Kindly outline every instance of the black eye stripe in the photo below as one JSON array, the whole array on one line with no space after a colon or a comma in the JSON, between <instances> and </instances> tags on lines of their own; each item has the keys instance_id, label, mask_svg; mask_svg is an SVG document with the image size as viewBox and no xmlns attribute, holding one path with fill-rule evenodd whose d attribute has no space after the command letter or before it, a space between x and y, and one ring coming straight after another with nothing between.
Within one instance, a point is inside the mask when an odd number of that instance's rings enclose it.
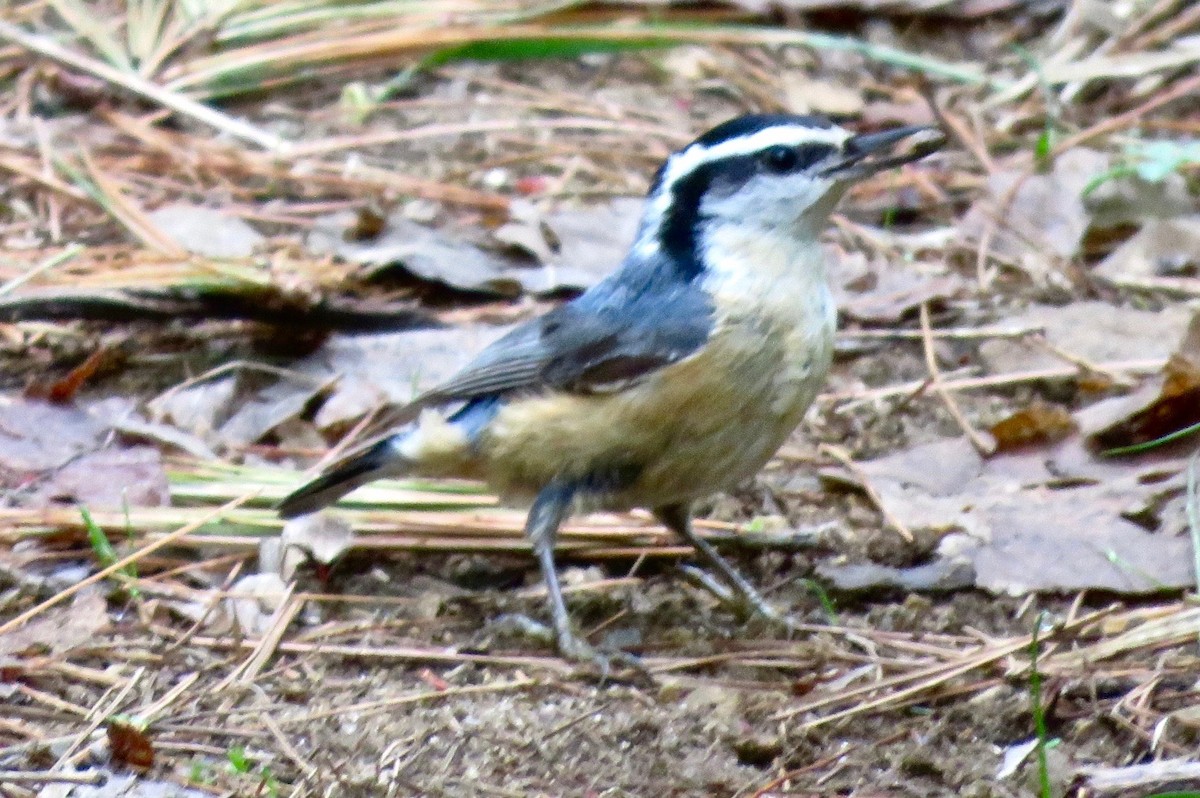
<instances>
[{"instance_id":1,"label":"black eye stripe","mask_svg":"<svg viewBox=\"0 0 1200 798\"><path fill-rule=\"evenodd\" d=\"M783 173L788 172L796 168L798 160L798 153L794 148L781 145L777 145L766 149L760 155L761 162L766 169L773 172Z\"/></svg>"},{"instance_id":2,"label":"black eye stripe","mask_svg":"<svg viewBox=\"0 0 1200 798\"><path fill-rule=\"evenodd\" d=\"M836 148L826 144L811 143L796 146L776 145L765 149L758 154L758 159L763 168L767 171L781 174L805 170L820 162L834 153Z\"/></svg>"}]
</instances>

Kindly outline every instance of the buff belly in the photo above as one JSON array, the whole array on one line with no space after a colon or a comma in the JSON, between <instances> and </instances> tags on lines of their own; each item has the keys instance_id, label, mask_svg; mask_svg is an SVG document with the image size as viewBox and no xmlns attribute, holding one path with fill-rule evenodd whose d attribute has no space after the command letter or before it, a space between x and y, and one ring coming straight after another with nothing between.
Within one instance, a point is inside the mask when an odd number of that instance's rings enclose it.
<instances>
[{"instance_id":1,"label":"buff belly","mask_svg":"<svg viewBox=\"0 0 1200 798\"><path fill-rule=\"evenodd\" d=\"M533 396L513 401L502 407L474 445L471 467L508 498L527 498L556 478L582 483L589 505L611 509L685 502L734 486L758 471L796 427L823 382L830 362L832 332L821 325L804 331L803 326L776 326L748 322L725 326L698 354L655 373L636 385L610 394Z\"/></svg>"}]
</instances>

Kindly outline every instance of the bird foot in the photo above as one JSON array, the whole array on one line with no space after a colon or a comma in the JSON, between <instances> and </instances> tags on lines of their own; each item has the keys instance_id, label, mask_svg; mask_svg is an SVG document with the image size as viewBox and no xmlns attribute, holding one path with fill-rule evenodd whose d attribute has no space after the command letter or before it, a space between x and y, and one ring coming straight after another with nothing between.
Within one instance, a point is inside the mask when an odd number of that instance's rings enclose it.
<instances>
[{"instance_id":1,"label":"bird foot","mask_svg":"<svg viewBox=\"0 0 1200 798\"><path fill-rule=\"evenodd\" d=\"M596 678L602 684L609 682L641 684L653 684L653 677L638 657L625 651L598 649L570 630L556 631L553 627L522 614L506 614L497 618L490 626L492 633L514 634L543 644L555 646L562 657L581 666L581 674Z\"/></svg>"},{"instance_id":2,"label":"bird foot","mask_svg":"<svg viewBox=\"0 0 1200 798\"><path fill-rule=\"evenodd\" d=\"M584 675L597 678L601 685L607 682L628 683L646 686L655 684L653 676L639 657L621 650L606 650L598 649L569 630L557 634L557 647L560 655L579 664Z\"/></svg>"},{"instance_id":3,"label":"bird foot","mask_svg":"<svg viewBox=\"0 0 1200 798\"><path fill-rule=\"evenodd\" d=\"M740 621L756 615L770 623L783 627L790 633L802 632L807 628L805 624L776 609L757 591L747 584L729 586L719 581L704 570L691 566L684 566L680 569L686 577L716 597L719 602L730 608Z\"/></svg>"}]
</instances>

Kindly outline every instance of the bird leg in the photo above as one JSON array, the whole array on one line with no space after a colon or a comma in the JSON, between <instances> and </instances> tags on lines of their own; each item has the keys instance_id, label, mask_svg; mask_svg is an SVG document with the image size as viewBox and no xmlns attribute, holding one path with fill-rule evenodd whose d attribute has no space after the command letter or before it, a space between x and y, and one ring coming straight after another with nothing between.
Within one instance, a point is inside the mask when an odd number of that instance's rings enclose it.
<instances>
[{"instance_id":1,"label":"bird leg","mask_svg":"<svg viewBox=\"0 0 1200 798\"><path fill-rule=\"evenodd\" d=\"M554 562L554 545L558 530L568 514L577 486L568 483L554 482L544 488L537 496L528 514L525 530L531 542L547 591L550 612L558 650L566 658L597 666L602 680L609 678L612 663L617 662L645 676L644 667L635 656L622 652L599 652L574 631L563 597Z\"/></svg>"},{"instance_id":2,"label":"bird leg","mask_svg":"<svg viewBox=\"0 0 1200 798\"><path fill-rule=\"evenodd\" d=\"M790 629L796 628L795 622L772 607L760 593L726 560L717 551L711 544L696 534L692 526L690 508L682 503L654 508L653 513L660 522L694 547L704 560L721 575L746 606L759 615L773 622L779 623Z\"/></svg>"},{"instance_id":3,"label":"bird leg","mask_svg":"<svg viewBox=\"0 0 1200 798\"><path fill-rule=\"evenodd\" d=\"M538 494L528 513L525 529L538 562L547 591L550 611L558 648L563 656L577 660L594 660L595 653L591 646L574 632L561 590L554 560L554 546L558 531L569 511L575 492L575 486L561 483L551 483Z\"/></svg>"}]
</instances>

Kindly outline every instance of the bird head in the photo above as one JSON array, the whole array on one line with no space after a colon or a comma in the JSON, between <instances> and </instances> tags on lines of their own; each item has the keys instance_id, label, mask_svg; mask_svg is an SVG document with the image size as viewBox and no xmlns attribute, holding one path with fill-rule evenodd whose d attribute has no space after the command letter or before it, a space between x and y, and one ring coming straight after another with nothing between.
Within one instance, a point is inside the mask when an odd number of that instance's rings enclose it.
<instances>
[{"instance_id":1,"label":"bird head","mask_svg":"<svg viewBox=\"0 0 1200 798\"><path fill-rule=\"evenodd\" d=\"M661 166L651 189L638 243L681 258L694 259L706 226L731 225L762 232L815 238L838 200L849 185L882 170L917 160L939 148L946 138L936 127L909 126L858 135L821 117L759 114L739 117L715 127L672 156Z\"/></svg>"}]
</instances>

